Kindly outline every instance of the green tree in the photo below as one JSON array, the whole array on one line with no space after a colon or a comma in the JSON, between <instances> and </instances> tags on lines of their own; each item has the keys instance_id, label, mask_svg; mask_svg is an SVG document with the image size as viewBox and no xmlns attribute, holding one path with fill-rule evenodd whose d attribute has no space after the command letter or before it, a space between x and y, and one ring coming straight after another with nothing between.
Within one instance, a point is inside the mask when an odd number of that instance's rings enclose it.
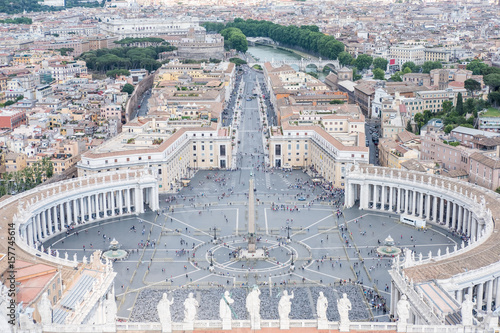
<instances>
[{"instance_id":1,"label":"green tree","mask_svg":"<svg viewBox=\"0 0 500 333\"><path fill-rule=\"evenodd\" d=\"M476 91L482 90L481 89L481 83L473 79L468 79L464 81L464 88L469 92L472 97L474 93Z\"/></svg>"},{"instance_id":2,"label":"green tree","mask_svg":"<svg viewBox=\"0 0 500 333\"><path fill-rule=\"evenodd\" d=\"M129 94L130 95L132 94L134 90L134 86L128 83L127 83L123 86L122 91L123 92L125 92Z\"/></svg>"},{"instance_id":3,"label":"green tree","mask_svg":"<svg viewBox=\"0 0 500 333\"><path fill-rule=\"evenodd\" d=\"M408 132L412 132L413 134L413 128L411 124L411 122L412 121L408 120L406 125L406 129Z\"/></svg>"},{"instance_id":4,"label":"green tree","mask_svg":"<svg viewBox=\"0 0 500 333\"><path fill-rule=\"evenodd\" d=\"M358 70L362 71L370 67L373 61L373 58L370 56L366 54L360 54L355 60L355 65Z\"/></svg>"},{"instance_id":5,"label":"green tree","mask_svg":"<svg viewBox=\"0 0 500 333\"><path fill-rule=\"evenodd\" d=\"M358 74L358 72L357 68L354 67L353 70L353 81L357 81L361 79L362 77L362 75Z\"/></svg>"},{"instance_id":6,"label":"green tree","mask_svg":"<svg viewBox=\"0 0 500 333\"><path fill-rule=\"evenodd\" d=\"M490 87L490 91L496 91L500 86L500 74L490 74L483 77L484 83Z\"/></svg>"},{"instance_id":7,"label":"green tree","mask_svg":"<svg viewBox=\"0 0 500 333\"><path fill-rule=\"evenodd\" d=\"M500 187L498 187L495 191L495 192L500 194Z\"/></svg>"},{"instance_id":8,"label":"green tree","mask_svg":"<svg viewBox=\"0 0 500 333\"><path fill-rule=\"evenodd\" d=\"M447 135L448 134L454 129L454 125L450 124L449 124L444 127L444 131Z\"/></svg>"},{"instance_id":9,"label":"green tree","mask_svg":"<svg viewBox=\"0 0 500 333\"><path fill-rule=\"evenodd\" d=\"M442 65L440 61L427 61L422 65L422 69L423 73L430 73L430 71L434 69L438 69L442 68Z\"/></svg>"},{"instance_id":10,"label":"green tree","mask_svg":"<svg viewBox=\"0 0 500 333\"><path fill-rule=\"evenodd\" d=\"M450 113L451 112L453 107L453 103L450 101L444 101L442 104L442 109L445 115Z\"/></svg>"},{"instance_id":11,"label":"green tree","mask_svg":"<svg viewBox=\"0 0 500 333\"><path fill-rule=\"evenodd\" d=\"M406 68L410 68L411 72L417 72L417 67L414 62L405 62L402 66L402 68L403 72Z\"/></svg>"},{"instance_id":12,"label":"green tree","mask_svg":"<svg viewBox=\"0 0 500 333\"><path fill-rule=\"evenodd\" d=\"M345 66L350 65L353 59L353 58L348 52L344 51L342 52L340 52L338 56L339 63L341 66Z\"/></svg>"},{"instance_id":13,"label":"green tree","mask_svg":"<svg viewBox=\"0 0 500 333\"><path fill-rule=\"evenodd\" d=\"M107 71L105 75L111 78L115 78L118 76L123 76L121 75L128 76L130 75L130 71L125 69L114 69L116 70Z\"/></svg>"},{"instance_id":14,"label":"green tree","mask_svg":"<svg viewBox=\"0 0 500 333\"><path fill-rule=\"evenodd\" d=\"M236 28L226 28L219 33L224 37L225 43L225 47L228 49L235 49L241 52L246 52L248 49L248 43L245 36L240 29Z\"/></svg>"},{"instance_id":15,"label":"green tree","mask_svg":"<svg viewBox=\"0 0 500 333\"><path fill-rule=\"evenodd\" d=\"M412 73L411 69L408 67L406 67L405 69L404 67L403 74L407 74Z\"/></svg>"},{"instance_id":16,"label":"green tree","mask_svg":"<svg viewBox=\"0 0 500 333\"><path fill-rule=\"evenodd\" d=\"M246 61L239 58L230 58L229 61L235 64L237 65L235 66L241 66L239 65L247 64L247 62Z\"/></svg>"},{"instance_id":17,"label":"green tree","mask_svg":"<svg viewBox=\"0 0 500 333\"><path fill-rule=\"evenodd\" d=\"M396 82L400 82L404 81L402 79L403 72L399 71L397 72L396 72L392 75L390 79L392 79L390 80Z\"/></svg>"},{"instance_id":18,"label":"green tree","mask_svg":"<svg viewBox=\"0 0 500 333\"><path fill-rule=\"evenodd\" d=\"M468 64L467 63L466 69L472 71L474 75L479 75L484 74L481 72L489 66L480 60L475 59Z\"/></svg>"},{"instance_id":19,"label":"green tree","mask_svg":"<svg viewBox=\"0 0 500 333\"><path fill-rule=\"evenodd\" d=\"M475 112L473 111L476 111L475 107L475 103L473 98L466 99L464 107L465 113L470 114Z\"/></svg>"},{"instance_id":20,"label":"green tree","mask_svg":"<svg viewBox=\"0 0 500 333\"><path fill-rule=\"evenodd\" d=\"M373 78L379 80L385 80L385 74L384 70L383 70L379 68L376 68L372 70L373 74Z\"/></svg>"},{"instance_id":21,"label":"green tree","mask_svg":"<svg viewBox=\"0 0 500 333\"><path fill-rule=\"evenodd\" d=\"M459 92L457 96L456 107L455 106L456 111L460 116L464 114L464 110L462 94Z\"/></svg>"},{"instance_id":22,"label":"green tree","mask_svg":"<svg viewBox=\"0 0 500 333\"><path fill-rule=\"evenodd\" d=\"M373 66L374 68L378 68L384 71L385 72L387 68L388 62L386 59L378 57L373 60Z\"/></svg>"},{"instance_id":23,"label":"green tree","mask_svg":"<svg viewBox=\"0 0 500 333\"><path fill-rule=\"evenodd\" d=\"M488 94L488 100L495 106L500 105L500 91L493 91Z\"/></svg>"}]
</instances>

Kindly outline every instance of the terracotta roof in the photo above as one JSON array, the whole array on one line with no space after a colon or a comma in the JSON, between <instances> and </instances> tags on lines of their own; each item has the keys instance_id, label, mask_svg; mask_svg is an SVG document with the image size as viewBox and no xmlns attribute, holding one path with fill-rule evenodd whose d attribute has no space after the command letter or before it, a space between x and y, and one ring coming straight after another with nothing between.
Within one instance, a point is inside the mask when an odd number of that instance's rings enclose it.
<instances>
[{"instance_id":1,"label":"terracotta roof","mask_svg":"<svg viewBox=\"0 0 500 333\"><path fill-rule=\"evenodd\" d=\"M491 158L480 153L473 153L470 157L471 160L474 160L492 169L500 169L500 160Z\"/></svg>"}]
</instances>

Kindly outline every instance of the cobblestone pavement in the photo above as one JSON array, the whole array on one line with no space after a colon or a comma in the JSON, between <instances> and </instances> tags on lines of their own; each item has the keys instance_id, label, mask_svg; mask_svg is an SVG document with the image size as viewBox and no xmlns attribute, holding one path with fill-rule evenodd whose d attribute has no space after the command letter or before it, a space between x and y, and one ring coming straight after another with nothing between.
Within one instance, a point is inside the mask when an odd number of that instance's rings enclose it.
<instances>
[{"instance_id":1,"label":"cobblestone pavement","mask_svg":"<svg viewBox=\"0 0 500 333\"><path fill-rule=\"evenodd\" d=\"M182 304L189 290L194 290L201 305L198 315L198 319L215 319L218 315L218 300L225 289L231 290L236 298L234 309L239 318L247 318L244 303L247 286L259 285L262 291L262 318L273 318L277 316L277 293L285 288L297 292L292 304L291 318L314 318L316 298L321 290L329 300L328 319L337 320L336 301L344 287L353 304L352 319L367 320L389 320L381 304L390 295L388 270L392 259L376 257L375 248L390 234L400 248L408 247L427 256L429 251L442 253L459 241L447 231L433 226L425 232L400 223L397 216L378 212L364 211L354 208L342 210L343 198L341 190L312 184L314 170L285 172L280 170L264 170L263 146L259 134L258 100L242 100L242 121L239 126L244 144L239 147L238 171L197 171L189 185L175 194L160 194L160 212L149 211L138 216L126 216L81 226L67 235L61 235L44 244L45 248L58 249L63 256L66 251L71 259L76 252L79 259L97 249L108 250L110 240L116 238L129 254L127 258L114 264L117 275L115 282L119 317L136 321L157 321L156 304L164 290L172 293L177 301L171 313L175 321L183 319ZM248 180L252 176L255 180L257 248L266 247L270 256L263 260L239 260L233 256L238 247L246 247ZM255 84L255 74L246 73L244 93L250 94ZM366 298L358 286L338 287L338 281L357 283L365 288ZM214 267L213 273L209 269L211 261Z\"/></svg>"}]
</instances>

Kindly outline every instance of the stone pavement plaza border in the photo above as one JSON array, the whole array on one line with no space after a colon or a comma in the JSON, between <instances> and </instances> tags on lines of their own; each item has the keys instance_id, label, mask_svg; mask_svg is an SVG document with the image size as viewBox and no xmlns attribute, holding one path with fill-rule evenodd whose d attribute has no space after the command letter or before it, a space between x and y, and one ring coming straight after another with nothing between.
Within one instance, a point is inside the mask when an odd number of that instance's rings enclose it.
<instances>
[{"instance_id":1,"label":"stone pavement plaza border","mask_svg":"<svg viewBox=\"0 0 500 333\"><path fill-rule=\"evenodd\" d=\"M246 231L246 217L245 172L225 172L224 186L215 181L215 171L199 171L192 180L190 187L182 189L176 196L177 201L165 202L173 196L160 196L161 214L149 211L143 214L106 220L93 225L84 225L66 235L52 239L43 245L69 254L90 255L90 249L108 249L110 239L116 238L129 254L127 258L114 264L117 274L115 285L120 318L136 318L137 305L147 290L154 294L160 289L176 293L187 288L197 290L197 297L205 297L203 290L241 289L246 286L256 284L262 285L263 290L274 284L280 289L303 286L306 294L311 295L306 303L310 305L315 296L314 288L327 288L336 294L333 285L340 280L361 282L368 288L377 287L381 295L388 299L389 291L384 288L391 283L388 271L391 258L377 258L370 252L390 233L400 247L408 247L421 253L436 252L439 247L442 251L459 241L443 229L431 229L425 232L400 224L397 216L376 212L360 211L356 208L348 209L337 219L336 207L316 202L310 207L305 207L313 197L323 192L320 187L289 188L296 178L306 181L309 177L301 171L286 173L277 171L270 175L258 171L256 175L256 197L259 201L255 208L257 235L262 237L259 247L264 243L273 248L272 258L266 261L230 261L229 254L233 241L243 244ZM271 210L271 202L291 207L297 206L300 211ZM216 268L213 274L208 269L210 263L209 248L213 251ZM286 239L288 232L289 225L292 242L279 247L277 238ZM224 237L222 245L213 245L214 227L218 238ZM388 320L382 311L374 311L373 315L380 320ZM290 271L292 251L296 265L295 271ZM149 240L157 245L145 247L138 245ZM236 194L221 196L231 186ZM310 197L305 201L297 201L298 194ZM209 309L218 314L218 306L208 305ZM347 226L348 230L340 231L338 226ZM197 249L193 258L193 246Z\"/></svg>"}]
</instances>

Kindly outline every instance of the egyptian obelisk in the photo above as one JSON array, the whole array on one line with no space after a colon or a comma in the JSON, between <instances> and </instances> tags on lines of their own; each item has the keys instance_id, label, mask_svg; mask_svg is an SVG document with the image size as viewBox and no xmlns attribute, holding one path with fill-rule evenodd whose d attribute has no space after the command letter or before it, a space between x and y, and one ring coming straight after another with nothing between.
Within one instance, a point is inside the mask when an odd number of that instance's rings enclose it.
<instances>
[{"instance_id":1,"label":"egyptian obelisk","mask_svg":"<svg viewBox=\"0 0 500 333\"><path fill-rule=\"evenodd\" d=\"M249 193L248 216L248 253L256 253L255 230L255 221L254 198L254 180L252 176L249 181Z\"/></svg>"}]
</instances>

